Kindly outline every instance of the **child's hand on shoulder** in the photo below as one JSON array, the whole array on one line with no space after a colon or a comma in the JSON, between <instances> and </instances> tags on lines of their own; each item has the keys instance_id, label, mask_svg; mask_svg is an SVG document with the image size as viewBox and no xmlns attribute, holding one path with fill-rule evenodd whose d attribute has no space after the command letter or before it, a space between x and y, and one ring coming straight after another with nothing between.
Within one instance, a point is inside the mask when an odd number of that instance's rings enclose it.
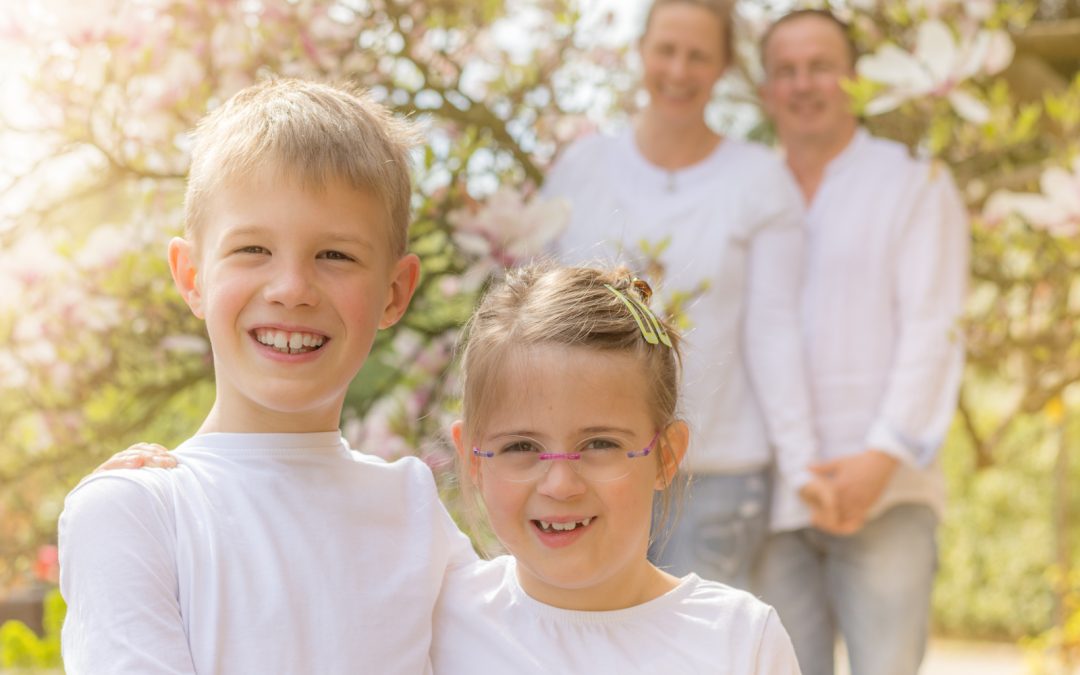
<instances>
[{"instance_id":1,"label":"child's hand on shoulder","mask_svg":"<svg viewBox=\"0 0 1080 675\"><path fill-rule=\"evenodd\" d=\"M93 473L118 469L161 468L174 468L178 465L176 458L164 447L158 444L139 442L124 450L115 454L96 468Z\"/></svg>"}]
</instances>

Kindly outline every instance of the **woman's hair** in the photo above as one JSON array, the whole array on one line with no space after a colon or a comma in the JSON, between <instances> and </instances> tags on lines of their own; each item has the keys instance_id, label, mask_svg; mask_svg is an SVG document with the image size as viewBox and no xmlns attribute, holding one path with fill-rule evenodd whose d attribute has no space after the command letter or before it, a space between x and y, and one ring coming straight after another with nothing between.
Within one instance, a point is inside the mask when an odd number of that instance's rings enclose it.
<instances>
[{"instance_id":1,"label":"woman's hair","mask_svg":"<svg viewBox=\"0 0 1080 675\"><path fill-rule=\"evenodd\" d=\"M508 271L505 280L496 283L486 292L465 328L461 361L462 367L464 436L468 444L482 433L482 424L500 391L496 383L509 375L504 368L520 350L536 346L560 345L630 355L640 364L646 380L653 425L662 430L677 419L681 358L679 334L661 317L654 317L669 337L671 346L649 343L626 302L638 301L647 307L651 290L646 283L635 279L626 268L565 267L543 262ZM660 465L668 465L670 454L661 437L657 452ZM664 522L671 512L672 490L667 489L662 500ZM468 462L463 462L462 486L469 491ZM648 329L650 319L638 309L638 316ZM679 490L674 479L668 487ZM626 301L607 287L617 290Z\"/></svg>"},{"instance_id":2,"label":"woman's hair","mask_svg":"<svg viewBox=\"0 0 1080 675\"><path fill-rule=\"evenodd\" d=\"M653 17L658 10L666 6L683 5L688 5L702 8L717 17L721 25L723 43L722 48L722 54L727 64L737 66L734 38L734 23L733 10L734 0L653 0L646 15L642 38L647 34L652 24Z\"/></svg>"}]
</instances>

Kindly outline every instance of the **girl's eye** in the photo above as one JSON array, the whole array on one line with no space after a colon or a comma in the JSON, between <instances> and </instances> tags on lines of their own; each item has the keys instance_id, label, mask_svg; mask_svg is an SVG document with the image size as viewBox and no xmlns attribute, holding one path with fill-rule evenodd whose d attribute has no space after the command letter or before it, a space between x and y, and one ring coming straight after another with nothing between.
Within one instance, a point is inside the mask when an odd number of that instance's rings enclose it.
<instances>
[{"instance_id":1,"label":"girl's eye","mask_svg":"<svg viewBox=\"0 0 1080 675\"><path fill-rule=\"evenodd\" d=\"M331 260L351 261L356 260L351 256L343 252L332 250L324 251L319 254L319 257Z\"/></svg>"},{"instance_id":2,"label":"girl's eye","mask_svg":"<svg viewBox=\"0 0 1080 675\"><path fill-rule=\"evenodd\" d=\"M519 453L538 453L543 451L542 447L536 442L528 440L522 440L509 443L500 450L500 454Z\"/></svg>"},{"instance_id":3,"label":"girl's eye","mask_svg":"<svg viewBox=\"0 0 1080 675\"><path fill-rule=\"evenodd\" d=\"M599 438L588 440L582 447L583 450L598 450L602 451L609 450L617 450L621 447L619 443L610 439Z\"/></svg>"},{"instance_id":4,"label":"girl's eye","mask_svg":"<svg viewBox=\"0 0 1080 675\"><path fill-rule=\"evenodd\" d=\"M254 254L269 254L269 250L262 246L255 245L251 246L245 246L237 249L235 253Z\"/></svg>"}]
</instances>

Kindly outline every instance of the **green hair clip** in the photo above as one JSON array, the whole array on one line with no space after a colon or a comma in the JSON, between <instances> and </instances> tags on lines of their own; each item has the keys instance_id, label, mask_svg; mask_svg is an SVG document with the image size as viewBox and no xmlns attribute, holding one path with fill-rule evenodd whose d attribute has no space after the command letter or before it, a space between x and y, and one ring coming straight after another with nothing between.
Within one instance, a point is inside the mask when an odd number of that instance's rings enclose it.
<instances>
[{"instance_id":1,"label":"green hair clip","mask_svg":"<svg viewBox=\"0 0 1080 675\"><path fill-rule=\"evenodd\" d=\"M670 348L672 347L672 343L668 335L660 322L648 307L641 301L620 291L608 284L603 285L624 303L635 320L646 342L653 345L662 344ZM632 283L640 282L646 283L635 278Z\"/></svg>"}]
</instances>

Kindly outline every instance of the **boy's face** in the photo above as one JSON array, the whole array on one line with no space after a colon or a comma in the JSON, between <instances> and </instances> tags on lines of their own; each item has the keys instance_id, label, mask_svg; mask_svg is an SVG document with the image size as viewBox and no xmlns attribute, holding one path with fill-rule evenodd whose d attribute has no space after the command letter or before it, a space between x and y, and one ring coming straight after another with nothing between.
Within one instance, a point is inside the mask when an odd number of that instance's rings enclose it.
<instances>
[{"instance_id":1,"label":"boy's face","mask_svg":"<svg viewBox=\"0 0 1080 675\"><path fill-rule=\"evenodd\" d=\"M348 385L369 354L377 329L390 326L401 317L415 288L420 264L415 256L393 257L388 246L389 220L377 198L333 180L317 193L266 168L248 177L223 186L212 196L197 246L178 238L170 246L170 263L177 286L194 313L205 320L214 352L217 401L202 431L297 432L336 430L339 425L341 408Z\"/></svg>"}]
</instances>

